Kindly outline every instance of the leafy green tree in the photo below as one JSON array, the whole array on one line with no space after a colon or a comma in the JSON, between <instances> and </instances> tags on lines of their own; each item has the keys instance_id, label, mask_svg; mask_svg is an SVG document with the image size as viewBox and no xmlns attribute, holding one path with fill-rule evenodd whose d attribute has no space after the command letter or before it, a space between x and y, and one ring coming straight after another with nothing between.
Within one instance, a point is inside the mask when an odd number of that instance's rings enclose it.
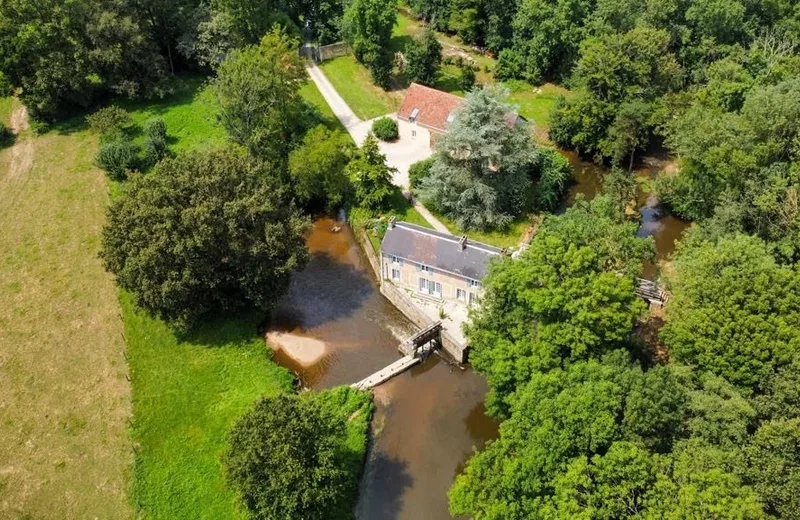
<instances>
[{"instance_id":1,"label":"leafy green tree","mask_svg":"<svg viewBox=\"0 0 800 520\"><path fill-rule=\"evenodd\" d=\"M306 122L306 105L299 93L300 88L307 78L303 64L297 52L297 41L289 37L283 30L275 28L262 39L259 45L233 51L220 66L214 87L220 111L219 118L232 141L247 148L254 155L281 161L286 155L293 139L298 136Z\"/></svg>"},{"instance_id":2,"label":"leafy green tree","mask_svg":"<svg viewBox=\"0 0 800 520\"><path fill-rule=\"evenodd\" d=\"M465 63L460 67L460 71L459 86L463 92L468 92L475 86L476 80L476 75L475 71L473 67L470 63Z\"/></svg>"},{"instance_id":3,"label":"leafy green tree","mask_svg":"<svg viewBox=\"0 0 800 520\"><path fill-rule=\"evenodd\" d=\"M355 188L356 200L360 206L373 211L385 210L393 191L392 178L394 169L387 166L385 156L381 153L377 139L370 133L360 149L346 167L347 174Z\"/></svg>"},{"instance_id":4,"label":"leafy green tree","mask_svg":"<svg viewBox=\"0 0 800 520\"><path fill-rule=\"evenodd\" d=\"M634 278L641 270L643 260L652 253L652 244L635 236L636 223L617 222L606 198L598 197L591 203L580 200L562 216L547 217L526 251L517 260L505 259L493 264L484 283L485 291L480 309L473 314L466 330L472 350L469 358L476 371L486 375L490 388L486 407L493 415L506 416L513 393L538 370L547 370L567 361L596 357L625 343L631 336L634 324L646 309L644 303L633 294Z\"/></svg>"},{"instance_id":5,"label":"leafy green tree","mask_svg":"<svg viewBox=\"0 0 800 520\"><path fill-rule=\"evenodd\" d=\"M430 174L430 170L435 161L435 159L431 157L412 164L409 168L409 180L411 188L416 188L421 185L422 180Z\"/></svg>"},{"instance_id":6,"label":"leafy green tree","mask_svg":"<svg viewBox=\"0 0 800 520\"><path fill-rule=\"evenodd\" d=\"M653 520L660 519L674 520L692 518L713 518L723 520L764 520L768 518L763 509L759 495L750 487L744 484L731 465L730 456L726 451L709 445L703 441L695 439L681 442L675 449L671 457L662 459L664 462L659 469L656 483L648 493L645 501L646 507L644 518Z\"/></svg>"},{"instance_id":7,"label":"leafy green tree","mask_svg":"<svg viewBox=\"0 0 800 520\"><path fill-rule=\"evenodd\" d=\"M634 29L622 35L610 34L587 38L581 45L580 59L575 69L574 80L579 94L575 97L561 102L555 107L550 135L560 145L597 158L620 160L627 157L632 163L634 152L647 146L652 126L649 122L650 106L655 99L680 86L682 70L669 50L670 38L666 31L643 27Z\"/></svg>"},{"instance_id":8,"label":"leafy green tree","mask_svg":"<svg viewBox=\"0 0 800 520\"><path fill-rule=\"evenodd\" d=\"M555 211L561 203L566 192L573 178L572 168L567 159L557 151L550 148L540 147L537 151L533 166L533 170L538 177L534 187L533 207L540 211Z\"/></svg>"},{"instance_id":9,"label":"leafy green tree","mask_svg":"<svg viewBox=\"0 0 800 520\"><path fill-rule=\"evenodd\" d=\"M147 162L152 166L167 156L169 153L167 142L167 130L165 121L159 117L154 117L147 120L144 125L145 143L145 153L147 158Z\"/></svg>"},{"instance_id":10,"label":"leafy green tree","mask_svg":"<svg viewBox=\"0 0 800 520\"><path fill-rule=\"evenodd\" d=\"M778 265L763 242L753 237L739 235L720 239L716 244L705 242L690 245L681 250L674 262L674 272L667 279L672 296L666 306L666 323L660 336L678 361L695 365L725 378L738 386L757 389L774 370L789 363L800 348L800 279L793 269Z\"/></svg>"},{"instance_id":11,"label":"leafy green tree","mask_svg":"<svg viewBox=\"0 0 800 520\"><path fill-rule=\"evenodd\" d=\"M754 404L760 416L767 419L791 419L800 417L800 356L795 356L791 363L781 368L775 373L768 376L762 386L763 393L754 398Z\"/></svg>"},{"instance_id":12,"label":"leafy green tree","mask_svg":"<svg viewBox=\"0 0 800 520\"><path fill-rule=\"evenodd\" d=\"M282 394L274 397L263 397L233 428L224 461L231 484L239 491L252 518L268 520L288 520L292 519L331 520L340 518L341 504L350 499L349 479L344 442L346 437L345 418L331 412L313 397Z\"/></svg>"},{"instance_id":13,"label":"leafy green tree","mask_svg":"<svg viewBox=\"0 0 800 520\"><path fill-rule=\"evenodd\" d=\"M447 133L437 140L435 162L419 191L420 198L454 221L463 229L501 228L531 206L533 180L547 174L537 168L560 167L547 160L539 160L539 150L533 142L528 127L524 124L509 124L509 117L514 108L506 103L507 92L483 87L468 94L464 105L456 112L454 121L449 125Z\"/></svg>"},{"instance_id":14,"label":"leafy green tree","mask_svg":"<svg viewBox=\"0 0 800 520\"><path fill-rule=\"evenodd\" d=\"M449 29L449 22L451 15L451 0L411 0L407 3L415 13L423 20L429 24L432 29L440 31L445 31Z\"/></svg>"},{"instance_id":15,"label":"leafy green tree","mask_svg":"<svg viewBox=\"0 0 800 520\"><path fill-rule=\"evenodd\" d=\"M396 4L394 0L354 0L346 6L343 22L343 33L346 40L351 47L357 60L365 65L369 70L375 83L384 88L388 87L392 63L392 57L389 44L397 15Z\"/></svg>"},{"instance_id":16,"label":"leafy green tree","mask_svg":"<svg viewBox=\"0 0 800 520\"><path fill-rule=\"evenodd\" d=\"M800 417L788 420L776 420L765 423L758 429L746 451L748 464L748 476L754 488L763 499L769 512L780 518L794 518L800 510Z\"/></svg>"},{"instance_id":17,"label":"leafy green tree","mask_svg":"<svg viewBox=\"0 0 800 520\"><path fill-rule=\"evenodd\" d=\"M431 86L435 83L440 67L442 56L442 47L435 34L429 27L423 33L420 38L411 40L405 47L406 66L405 71L409 81Z\"/></svg>"},{"instance_id":18,"label":"leafy green tree","mask_svg":"<svg viewBox=\"0 0 800 520\"><path fill-rule=\"evenodd\" d=\"M292 272L303 267L307 258L304 236L308 224L286 200L286 193L259 164L236 150L199 151L163 160L152 173L134 177L120 198L111 206L103 233L102 254L106 268L115 275L120 286L133 294L136 303L150 314L163 319L178 330L187 330L201 318L212 312L232 310L250 305L269 311L288 288Z\"/></svg>"},{"instance_id":19,"label":"leafy green tree","mask_svg":"<svg viewBox=\"0 0 800 520\"><path fill-rule=\"evenodd\" d=\"M350 159L355 154L355 146L349 136L337 130L333 131L320 124L308 132L299 147L292 151L289 157L289 170L295 194L300 204L309 209L322 206L329 211L333 211L345 204L351 193L352 187L345 170Z\"/></svg>"},{"instance_id":20,"label":"leafy green tree","mask_svg":"<svg viewBox=\"0 0 800 520\"><path fill-rule=\"evenodd\" d=\"M480 0L451 0L450 17L448 25L450 30L454 31L465 42L471 44L477 44L481 42L483 34L483 2Z\"/></svg>"},{"instance_id":21,"label":"leafy green tree","mask_svg":"<svg viewBox=\"0 0 800 520\"><path fill-rule=\"evenodd\" d=\"M21 98L34 118L52 120L74 110L88 107L99 98L111 94L139 97L163 93L166 65L157 45L145 27L141 14L128 1L80 0L66 2L59 0L7 0L0 5L0 69L12 86L21 89Z\"/></svg>"}]
</instances>

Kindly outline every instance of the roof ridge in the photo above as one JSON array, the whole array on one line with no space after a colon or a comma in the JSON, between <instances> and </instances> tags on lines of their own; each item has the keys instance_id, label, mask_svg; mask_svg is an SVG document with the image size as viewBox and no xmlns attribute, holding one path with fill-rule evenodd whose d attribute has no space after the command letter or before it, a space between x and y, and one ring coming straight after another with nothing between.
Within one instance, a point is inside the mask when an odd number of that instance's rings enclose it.
<instances>
[{"instance_id":1,"label":"roof ridge","mask_svg":"<svg viewBox=\"0 0 800 520\"><path fill-rule=\"evenodd\" d=\"M431 230L410 222L398 221L395 224L415 232L428 235L437 238L456 244L460 243L460 237L456 236L451 233L446 233L436 230ZM470 247L481 250L487 253L494 254L500 254L503 249L481 242L468 239L466 243L466 247Z\"/></svg>"}]
</instances>

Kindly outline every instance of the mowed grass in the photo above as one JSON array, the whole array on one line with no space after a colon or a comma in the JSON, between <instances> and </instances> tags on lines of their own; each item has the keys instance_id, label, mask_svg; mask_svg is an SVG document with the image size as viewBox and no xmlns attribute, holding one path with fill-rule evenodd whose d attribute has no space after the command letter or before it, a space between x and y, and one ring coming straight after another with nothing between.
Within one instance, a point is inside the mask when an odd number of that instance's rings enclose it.
<instances>
[{"instance_id":1,"label":"mowed grass","mask_svg":"<svg viewBox=\"0 0 800 520\"><path fill-rule=\"evenodd\" d=\"M0 153L0 371L0 518L109 519L133 517L128 494L133 454L127 428L131 409L123 333L116 288L98 258L99 238L109 197L104 173L91 163L98 145L96 137L84 131L63 135L54 132L36 137L25 135Z\"/></svg>"},{"instance_id":2,"label":"mowed grass","mask_svg":"<svg viewBox=\"0 0 800 520\"><path fill-rule=\"evenodd\" d=\"M268 348L257 334L258 316L222 319L207 323L184 340L179 340L162 322L148 317L135 309L129 295L123 294L121 298L132 378L134 419L132 431L137 450L133 497L140 517L154 519L245 519L246 515L236 494L228 487L221 461L231 427L260 397L291 390L292 378L288 371L270 361Z\"/></svg>"},{"instance_id":3,"label":"mowed grass","mask_svg":"<svg viewBox=\"0 0 800 520\"><path fill-rule=\"evenodd\" d=\"M466 231L459 229L455 222L442 215L428 207L429 211L444 224L453 235L461 236L465 234L472 240L485 243L500 248L509 248L518 246L524 233L530 224L530 220L525 217L520 217L513 221L507 228L502 230L482 231Z\"/></svg>"},{"instance_id":4,"label":"mowed grass","mask_svg":"<svg viewBox=\"0 0 800 520\"><path fill-rule=\"evenodd\" d=\"M385 91L373 84L372 79L367 69L361 64L357 62L354 56L347 55L324 62L319 66L330 82L357 116L364 120L370 119L396 111L397 107L402 100L400 96Z\"/></svg>"},{"instance_id":5,"label":"mowed grass","mask_svg":"<svg viewBox=\"0 0 800 520\"><path fill-rule=\"evenodd\" d=\"M150 118L157 116L163 118L166 124L170 149L175 153L191 149L224 145L226 141L226 133L217 121L218 110L211 86L203 78L179 78L173 85L175 93L160 100L132 103L124 103L119 105L130 112L134 122L141 126Z\"/></svg>"},{"instance_id":6,"label":"mowed grass","mask_svg":"<svg viewBox=\"0 0 800 520\"><path fill-rule=\"evenodd\" d=\"M308 103L316 108L322 118L323 124L332 130L339 130L347 134L347 131L335 115L317 87L312 81L309 81L300 88L300 96Z\"/></svg>"},{"instance_id":7,"label":"mowed grass","mask_svg":"<svg viewBox=\"0 0 800 520\"><path fill-rule=\"evenodd\" d=\"M11 97L0 97L0 123L7 127L10 125L11 115L18 102L15 98Z\"/></svg>"}]
</instances>

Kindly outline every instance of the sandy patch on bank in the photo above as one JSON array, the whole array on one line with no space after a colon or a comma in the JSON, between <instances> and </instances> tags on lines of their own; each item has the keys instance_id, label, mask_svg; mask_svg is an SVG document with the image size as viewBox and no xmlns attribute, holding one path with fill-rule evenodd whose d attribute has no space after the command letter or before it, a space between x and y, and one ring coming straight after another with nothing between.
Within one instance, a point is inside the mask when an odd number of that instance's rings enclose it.
<instances>
[{"instance_id":1,"label":"sandy patch on bank","mask_svg":"<svg viewBox=\"0 0 800 520\"><path fill-rule=\"evenodd\" d=\"M282 351L291 358L305 368L312 366L321 360L327 350L327 346L325 342L312 338L289 333L275 332L269 332L266 336L267 343L274 349Z\"/></svg>"}]
</instances>

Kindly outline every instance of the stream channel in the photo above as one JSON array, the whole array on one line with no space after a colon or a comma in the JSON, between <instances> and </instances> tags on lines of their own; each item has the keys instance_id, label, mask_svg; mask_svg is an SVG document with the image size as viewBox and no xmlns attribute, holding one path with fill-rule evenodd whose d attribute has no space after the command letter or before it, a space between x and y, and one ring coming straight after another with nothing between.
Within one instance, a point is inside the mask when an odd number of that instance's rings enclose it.
<instances>
[{"instance_id":1,"label":"stream channel","mask_svg":"<svg viewBox=\"0 0 800 520\"><path fill-rule=\"evenodd\" d=\"M356 516L358 520L449 520L446 493L475 447L480 450L487 441L497 436L497 423L485 415L483 403L487 387L484 379L469 368L460 369L435 356L373 390L376 409L372 426L372 439L361 484ZM306 269L294 276L289 293L283 298L271 320L267 340L276 348L276 360L296 373L304 385L313 389L323 389L355 382L398 359L397 345L416 330L414 326L380 294L371 268L346 224L329 218L316 219L308 241L311 259ZM664 258L672 251L674 241L686 227L685 223L663 212L651 195L642 192L639 200L642 217L640 236L654 236L659 260ZM569 204L579 192L590 198L600 190L599 178L606 170L566 154L575 171L576 182L569 195ZM663 165L653 161L650 166L637 172L637 176L653 176ZM645 275L654 276L657 268L650 264Z\"/></svg>"}]
</instances>

